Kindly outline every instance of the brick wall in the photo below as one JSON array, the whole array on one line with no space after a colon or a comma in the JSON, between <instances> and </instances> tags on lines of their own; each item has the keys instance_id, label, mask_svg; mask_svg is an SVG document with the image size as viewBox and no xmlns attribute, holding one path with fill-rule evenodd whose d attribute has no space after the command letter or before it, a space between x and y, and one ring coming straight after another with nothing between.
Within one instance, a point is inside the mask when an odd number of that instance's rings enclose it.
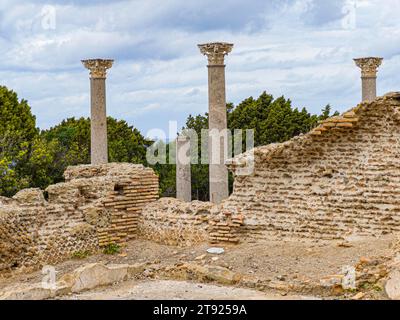
<instances>
[{"instance_id":1,"label":"brick wall","mask_svg":"<svg viewBox=\"0 0 400 320\"><path fill-rule=\"evenodd\" d=\"M20 268L36 268L44 264L56 263L69 258L78 251L95 251L110 243L117 243L121 244L135 237L137 230L138 217L141 213L142 207L147 203L154 201L158 198L158 179L152 170L139 165L110 163L112 164L94 166L88 165L72 167L68 168L65 173L65 182L49 186L46 190L49 200L45 200L43 192L38 189L30 189L22 190L11 199L0 197L0 274Z\"/></svg>"},{"instance_id":2,"label":"brick wall","mask_svg":"<svg viewBox=\"0 0 400 320\"><path fill-rule=\"evenodd\" d=\"M165 244L172 245L192 245L201 242L208 241L209 225L209 218L217 213L213 209L213 204L209 202L194 201L189 203L173 198L162 198L155 202L147 205L143 210L140 220L138 234L142 238Z\"/></svg>"},{"instance_id":3,"label":"brick wall","mask_svg":"<svg viewBox=\"0 0 400 320\"><path fill-rule=\"evenodd\" d=\"M189 246L194 244L203 242L218 243L238 243L239 239L238 233L243 221L243 216L233 215L227 212L223 212L220 205L215 205L209 202L194 201L189 203L173 198L162 198L157 201L149 204L144 208L140 219L138 234L142 238L170 245Z\"/></svg>"},{"instance_id":4,"label":"brick wall","mask_svg":"<svg viewBox=\"0 0 400 320\"><path fill-rule=\"evenodd\" d=\"M244 216L244 225L241 230L244 238L264 239L279 236L291 236L324 239L339 239L354 235L359 236L375 236L400 231L400 93L391 93L370 103L364 103L338 117L328 119L308 134L297 137L285 143L256 148L254 152L255 166L254 174L247 176L238 176L238 172L251 160L251 153L243 154L229 161L228 165L235 175L234 192L223 206L225 211Z\"/></svg>"}]
</instances>

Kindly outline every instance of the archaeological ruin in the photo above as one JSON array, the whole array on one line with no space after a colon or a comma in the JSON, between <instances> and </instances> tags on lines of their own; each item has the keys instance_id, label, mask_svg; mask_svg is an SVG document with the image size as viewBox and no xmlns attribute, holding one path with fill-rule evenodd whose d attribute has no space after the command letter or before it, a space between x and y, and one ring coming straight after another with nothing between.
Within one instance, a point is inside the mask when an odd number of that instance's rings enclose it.
<instances>
[{"instance_id":1,"label":"archaeological ruin","mask_svg":"<svg viewBox=\"0 0 400 320\"><path fill-rule=\"evenodd\" d=\"M95 165L100 164L108 163L108 152L107 129L106 98L106 83L107 69L111 68L113 64L113 60L97 59L82 60L84 67L90 70L91 112L91 164Z\"/></svg>"},{"instance_id":2,"label":"archaeological ruin","mask_svg":"<svg viewBox=\"0 0 400 320\"><path fill-rule=\"evenodd\" d=\"M158 178L151 169L145 168L141 165L116 163L97 165L85 165L67 168L64 175L66 182L51 185L44 191L37 189L20 190L12 199L0 197L0 274L22 268L28 270L34 269L44 264L54 264L70 258L75 252L95 252L100 248L112 243L121 244L135 238L138 232L138 224L143 207L158 198Z\"/></svg>"},{"instance_id":3,"label":"archaeological ruin","mask_svg":"<svg viewBox=\"0 0 400 320\"><path fill-rule=\"evenodd\" d=\"M378 67L382 64L383 58L375 57L369 57L365 58L359 58L354 60L357 66L361 69L362 89L362 101L371 101L375 99L377 95L376 84L377 75Z\"/></svg>"},{"instance_id":4,"label":"archaeological ruin","mask_svg":"<svg viewBox=\"0 0 400 320\"><path fill-rule=\"evenodd\" d=\"M251 176L239 176L235 178L234 192L223 206L226 211L244 216L245 237L262 239L277 236L287 236L308 237L331 240L355 236L377 236L400 231L400 202L397 198L400 180L399 142L400 138L400 93L390 93L371 102L364 102L337 117L327 119L309 133L294 138L286 142L256 148L253 153L243 154L229 161L228 166L234 173L250 161L255 161L255 171Z\"/></svg>"},{"instance_id":5,"label":"archaeological ruin","mask_svg":"<svg viewBox=\"0 0 400 320\"><path fill-rule=\"evenodd\" d=\"M221 140L221 136L227 128L226 101L225 78L225 70L224 57L232 51L233 44L220 42L197 45L200 50L208 59L208 81L209 103L209 159L210 201L217 204L228 197L229 193L228 186L228 172L224 162L226 159L226 143L227 137Z\"/></svg>"},{"instance_id":6,"label":"archaeological ruin","mask_svg":"<svg viewBox=\"0 0 400 320\"><path fill-rule=\"evenodd\" d=\"M400 231L400 201L397 197L400 189L400 92L394 92L378 97L376 86L377 70L383 59L374 57L355 59L356 65L361 68L362 102L340 115L324 120L311 130L288 141L254 148L231 159L226 159L226 146L220 133L227 128L224 57L231 52L233 44L217 42L199 45L200 50L208 59L209 121L209 144L217 144L219 148L208 148L210 162L210 202L192 201L190 156L191 138L180 133L176 138L176 198L159 198L159 180L153 170L142 165L126 163L108 163L106 97L106 70L112 67L113 60L96 59L82 60L83 65L90 70L91 96L91 164L68 167L64 174L65 182L50 185L46 190L32 189L21 190L12 198L0 197L0 276L8 275L17 270L24 272L36 270L47 264L56 264L86 252L96 253L110 245L128 246L133 239L182 248L205 244L209 246L237 247L243 244L274 241L325 241L330 243L371 237L377 239ZM185 269L187 273L200 272L202 280L207 270L223 274L231 277L231 283L237 283L237 276L227 269L179 263L174 267ZM228 170L234 174L233 194L228 195ZM112 267L90 265L91 268L114 272ZM144 270L143 266L132 265L131 270ZM202 260L205 255L201 255L194 260ZM245 283L253 283L246 278Z\"/></svg>"}]
</instances>

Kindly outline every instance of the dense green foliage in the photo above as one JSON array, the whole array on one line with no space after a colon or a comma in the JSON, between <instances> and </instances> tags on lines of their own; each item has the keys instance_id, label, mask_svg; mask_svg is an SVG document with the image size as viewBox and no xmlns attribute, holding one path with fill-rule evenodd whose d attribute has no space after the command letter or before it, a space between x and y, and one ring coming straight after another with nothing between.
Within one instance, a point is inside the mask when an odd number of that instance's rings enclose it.
<instances>
[{"instance_id":1,"label":"dense green foliage","mask_svg":"<svg viewBox=\"0 0 400 320\"><path fill-rule=\"evenodd\" d=\"M331 108L328 104L323 110L320 116L312 115L304 108L300 111L296 108L292 108L290 100L280 97L274 100L273 96L263 92L257 100L251 97L243 101L235 107L232 103L227 105L228 128L233 132L234 129L254 129L254 143L255 147L277 142L283 142L295 136L309 131L318 124L318 122L331 116ZM192 199L204 200L208 199L209 187L208 165L199 165L192 165ZM203 115L198 115L194 117L190 114L187 120L185 129L194 129L200 137L201 129L208 129L208 113ZM230 192L232 190L233 178L230 174L229 179ZM243 143L243 151L247 147ZM199 154L201 149L199 141ZM334 115L338 115L337 111Z\"/></svg>"},{"instance_id":2,"label":"dense green foliage","mask_svg":"<svg viewBox=\"0 0 400 320\"><path fill-rule=\"evenodd\" d=\"M53 181L57 182L62 180L62 175L68 165L86 164L90 162L90 118L85 118L75 119L74 117L63 121L58 125L41 133L42 140L44 140L47 145L51 145L50 152L55 162L48 169L49 176L53 177ZM146 140L137 129L130 126L124 121L108 117L107 122L109 153L109 161L115 162L145 163L146 147L150 145L151 141Z\"/></svg>"},{"instance_id":3,"label":"dense green foliage","mask_svg":"<svg viewBox=\"0 0 400 320\"><path fill-rule=\"evenodd\" d=\"M0 88L0 194L6 195L10 195L22 188L29 186L32 181L32 176L35 165L35 160L39 160L40 147L40 143L38 143L39 130L35 127L35 118L32 114L29 106L25 100L19 101L16 93L2 86ZM35 148L39 148L36 152Z\"/></svg>"},{"instance_id":4,"label":"dense green foliage","mask_svg":"<svg viewBox=\"0 0 400 320\"><path fill-rule=\"evenodd\" d=\"M11 196L21 188L30 187L39 187L44 188L50 184L62 181L62 174L68 165L86 164L90 162L90 118L70 118L63 121L57 126L41 132L36 127L35 118L32 114L29 106L25 100L19 101L16 93L0 86L0 195ZM324 108L320 116L309 114L305 108L301 110L292 107L291 101L282 97L275 99L264 91L257 99L251 97L246 99L236 106L232 104L227 105L228 129L255 129L255 146L265 145L271 143L285 141L299 134L307 132L321 120L330 116L331 110L329 104ZM146 165L146 148L151 145L153 141L146 140L137 129L123 121L108 117L107 122L108 127L109 161L114 162L122 162L141 163ZM192 172L192 199L208 200L208 166L201 164L193 164L191 168ZM156 164L152 166L160 178L160 193L164 196L174 196L176 191L175 177L176 173L176 166L172 164ZM194 129L201 138L201 129L208 129L208 113L202 115L188 116L184 129ZM165 145L168 160L170 149L175 148L174 144ZM201 139L198 140L199 160L201 156ZM234 179L230 175L230 189Z\"/></svg>"},{"instance_id":5,"label":"dense green foliage","mask_svg":"<svg viewBox=\"0 0 400 320\"><path fill-rule=\"evenodd\" d=\"M85 118L76 119L72 118L62 121L59 125L41 132L36 127L36 119L32 114L29 106L25 100L19 101L16 93L4 87L0 87L0 195L11 196L21 189L28 187L36 187L45 188L50 184L59 182L63 180L63 173L68 165L86 164L90 162L90 118ZM113 162L129 162L146 164L146 149L152 142L145 139L137 129L130 126L124 121L108 117L107 121L109 146L109 159Z\"/></svg>"},{"instance_id":6,"label":"dense green foliage","mask_svg":"<svg viewBox=\"0 0 400 320\"><path fill-rule=\"evenodd\" d=\"M159 181L160 195L167 197L174 197L176 194L176 164L169 164L170 150L174 149L176 144L167 144L161 140L157 142L158 147L157 147L159 151L165 149L166 153L166 164L157 163L149 167L152 167L159 177Z\"/></svg>"}]
</instances>

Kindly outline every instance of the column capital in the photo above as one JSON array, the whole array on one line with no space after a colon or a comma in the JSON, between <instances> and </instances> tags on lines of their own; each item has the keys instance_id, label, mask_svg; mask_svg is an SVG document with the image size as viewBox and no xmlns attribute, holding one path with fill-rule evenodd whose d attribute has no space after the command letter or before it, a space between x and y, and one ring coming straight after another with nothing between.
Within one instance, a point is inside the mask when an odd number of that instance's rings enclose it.
<instances>
[{"instance_id":1,"label":"column capital","mask_svg":"<svg viewBox=\"0 0 400 320\"><path fill-rule=\"evenodd\" d=\"M224 59L225 55L227 55L232 51L233 45L233 44L222 42L216 42L212 43L200 44L198 46L202 54L207 56L208 60L209 66L222 65L224 65Z\"/></svg>"},{"instance_id":2,"label":"column capital","mask_svg":"<svg viewBox=\"0 0 400 320\"><path fill-rule=\"evenodd\" d=\"M377 57L367 57L365 58L360 58L354 59L355 62L358 67L361 68L362 76L367 78L372 77L376 77L378 69L378 67L382 64L383 58Z\"/></svg>"},{"instance_id":3,"label":"column capital","mask_svg":"<svg viewBox=\"0 0 400 320\"><path fill-rule=\"evenodd\" d=\"M86 68L90 70L90 75L92 79L96 79L100 78L101 79L105 79L107 74L107 69L109 69L112 67L114 60L106 59L90 59L86 60L81 61L85 68Z\"/></svg>"}]
</instances>

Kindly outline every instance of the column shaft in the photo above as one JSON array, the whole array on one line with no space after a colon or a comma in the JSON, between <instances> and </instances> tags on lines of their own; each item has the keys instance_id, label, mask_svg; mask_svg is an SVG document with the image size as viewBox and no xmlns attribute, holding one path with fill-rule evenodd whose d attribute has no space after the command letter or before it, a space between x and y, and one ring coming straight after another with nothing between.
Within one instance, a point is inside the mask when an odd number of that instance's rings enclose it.
<instances>
[{"instance_id":1,"label":"column shaft","mask_svg":"<svg viewBox=\"0 0 400 320\"><path fill-rule=\"evenodd\" d=\"M191 175L190 152L190 140L185 137L178 137L176 141L176 187L177 199L187 202L191 202Z\"/></svg>"},{"instance_id":2,"label":"column shaft","mask_svg":"<svg viewBox=\"0 0 400 320\"><path fill-rule=\"evenodd\" d=\"M377 96L376 81L377 77L362 77L362 101L374 101Z\"/></svg>"},{"instance_id":3,"label":"column shaft","mask_svg":"<svg viewBox=\"0 0 400 320\"><path fill-rule=\"evenodd\" d=\"M226 146L224 134L227 127L226 93L225 86L225 65L208 65L208 72L209 98L209 130L217 129L219 131L210 131L209 146L209 159L210 163L209 168L210 190L210 201L214 203L220 203L221 201L229 196L228 181L228 171L225 165ZM213 152L219 152L219 155L214 155Z\"/></svg>"},{"instance_id":4,"label":"column shaft","mask_svg":"<svg viewBox=\"0 0 400 320\"><path fill-rule=\"evenodd\" d=\"M95 165L100 164L108 163L108 153L107 130L106 100L106 89L105 78L92 78L90 82L91 84L91 163Z\"/></svg>"},{"instance_id":5,"label":"column shaft","mask_svg":"<svg viewBox=\"0 0 400 320\"><path fill-rule=\"evenodd\" d=\"M113 64L113 60L107 59L90 59L88 60L82 60L84 67L90 70L91 104L91 164L95 165L108 163L108 153L107 130L106 99L106 79L107 69L111 68Z\"/></svg>"},{"instance_id":6,"label":"column shaft","mask_svg":"<svg viewBox=\"0 0 400 320\"><path fill-rule=\"evenodd\" d=\"M228 171L225 162L227 155L227 150L228 143L227 138L227 117L226 102L225 79L225 72L224 57L230 53L233 47L233 44L222 42L215 42L198 45L201 53L207 56L208 60L208 80L209 102L209 134L208 153L209 159L210 201L218 204L229 196L228 179Z\"/></svg>"}]
</instances>

